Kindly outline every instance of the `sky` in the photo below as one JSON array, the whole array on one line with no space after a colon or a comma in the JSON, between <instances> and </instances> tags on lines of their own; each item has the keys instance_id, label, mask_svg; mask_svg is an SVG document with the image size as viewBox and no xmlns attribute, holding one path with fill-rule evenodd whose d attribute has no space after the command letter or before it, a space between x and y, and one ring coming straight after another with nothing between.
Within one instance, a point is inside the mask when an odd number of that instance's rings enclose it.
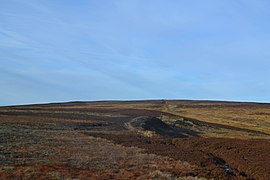
<instances>
[{"instance_id":1,"label":"sky","mask_svg":"<svg viewBox=\"0 0 270 180\"><path fill-rule=\"evenodd\" d=\"M0 0L0 105L24 104L69 101L152 99L199 99L270 102L270 1L265 0L137 0L5 0Z\"/></svg>"}]
</instances>

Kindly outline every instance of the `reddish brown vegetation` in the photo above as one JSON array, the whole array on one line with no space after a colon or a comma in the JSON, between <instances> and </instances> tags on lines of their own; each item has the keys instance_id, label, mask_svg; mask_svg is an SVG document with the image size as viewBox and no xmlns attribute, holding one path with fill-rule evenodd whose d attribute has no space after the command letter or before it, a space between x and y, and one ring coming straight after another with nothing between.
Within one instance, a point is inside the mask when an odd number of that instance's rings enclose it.
<instances>
[{"instance_id":1,"label":"reddish brown vegetation","mask_svg":"<svg viewBox=\"0 0 270 180\"><path fill-rule=\"evenodd\" d=\"M0 108L0 179L80 179L149 179L158 178L169 179L181 177L201 177L219 179L270 179L270 161L269 122L270 108L269 104L237 103L193 101L137 101L133 102L90 102L86 103L78 102L73 103L7 107ZM157 117L147 125L144 120L138 124L138 116L146 116ZM142 130L149 130L153 132L153 136L146 137ZM232 115L227 112L243 112L243 117ZM211 117L207 117L210 113L212 117L226 118L216 122ZM126 126L130 123L137 126L134 131ZM256 122L252 121L253 116L257 118ZM199 109L199 113L195 113ZM173 132L173 136L169 133Z\"/></svg>"},{"instance_id":2,"label":"reddish brown vegetation","mask_svg":"<svg viewBox=\"0 0 270 180\"><path fill-rule=\"evenodd\" d=\"M142 136L129 134L127 135L117 135L94 133L96 134L90 133L89 135L108 139L120 144L130 147L134 146L146 149L148 153L153 153L158 155L170 157L174 159L189 162L197 166L197 169L191 173L192 175L206 177L210 178L213 177L225 179L243 178L270 179L270 154L269 156L270 148L270 143L266 140L244 140L232 139L210 138L193 137L191 138L147 138ZM226 173L224 165L228 165L233 170L233 174ZM188 175L179 172L174 175ZM218 162L223 161L225 162Z\"/></svg>"}]
</instances>

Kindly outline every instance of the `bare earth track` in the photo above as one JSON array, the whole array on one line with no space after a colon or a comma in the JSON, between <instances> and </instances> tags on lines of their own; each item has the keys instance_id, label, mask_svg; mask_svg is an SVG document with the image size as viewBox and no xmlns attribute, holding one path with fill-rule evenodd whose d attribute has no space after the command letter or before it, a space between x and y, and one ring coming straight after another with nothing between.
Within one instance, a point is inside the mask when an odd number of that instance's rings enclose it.
<instances>
[{"instance_id":1,"label":"bare earth track","mask_svg":"<svg viewBox=\"0 0 270 180\"><path fill-rule=\"evenodd\" d=\"M270 179L270 104L206 101L172 101L158 100L156 101L113 101L91 102L78 102L20 106L0 107L0 179L145 179L266 179Z\"/></svg>"}]
</instances>

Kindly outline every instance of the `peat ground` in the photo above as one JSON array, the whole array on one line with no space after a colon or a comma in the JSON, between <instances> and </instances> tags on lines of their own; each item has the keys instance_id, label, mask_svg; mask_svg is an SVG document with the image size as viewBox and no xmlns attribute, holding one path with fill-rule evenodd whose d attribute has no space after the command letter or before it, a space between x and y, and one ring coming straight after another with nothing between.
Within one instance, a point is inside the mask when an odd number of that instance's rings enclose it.
<instances>
[{"instance_id":1,"label":"peat ground","mask_svg":"<svg viewBox=\"0 0 270 180\"><path fill-rule=\"evenodd\" d=\"M0 107L0 179L113 179L175 179L179 178L194 179L198 178L217 179L270 179L270 104L200 101L161 101L117 101L60 103L22 106Z\"/></svg>"}]
</instances>

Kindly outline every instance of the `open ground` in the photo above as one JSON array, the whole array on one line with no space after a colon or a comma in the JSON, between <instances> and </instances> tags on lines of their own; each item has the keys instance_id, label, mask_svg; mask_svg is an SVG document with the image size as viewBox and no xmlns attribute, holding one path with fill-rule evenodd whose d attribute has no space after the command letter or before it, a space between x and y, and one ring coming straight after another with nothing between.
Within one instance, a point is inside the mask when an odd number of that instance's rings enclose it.
<instances>
[{"instance_id":1,"label":"open ground","mask_svg":"<svg viewBox=\"0 0 270 180\"><path fill-rule=\"evenodd\" d=\"M0 107L0 179L146 179L270 179L270 104L211 101L155 100L151 101L111 101L89 102L77 102Z\"/></svg>"}]
</instances>

